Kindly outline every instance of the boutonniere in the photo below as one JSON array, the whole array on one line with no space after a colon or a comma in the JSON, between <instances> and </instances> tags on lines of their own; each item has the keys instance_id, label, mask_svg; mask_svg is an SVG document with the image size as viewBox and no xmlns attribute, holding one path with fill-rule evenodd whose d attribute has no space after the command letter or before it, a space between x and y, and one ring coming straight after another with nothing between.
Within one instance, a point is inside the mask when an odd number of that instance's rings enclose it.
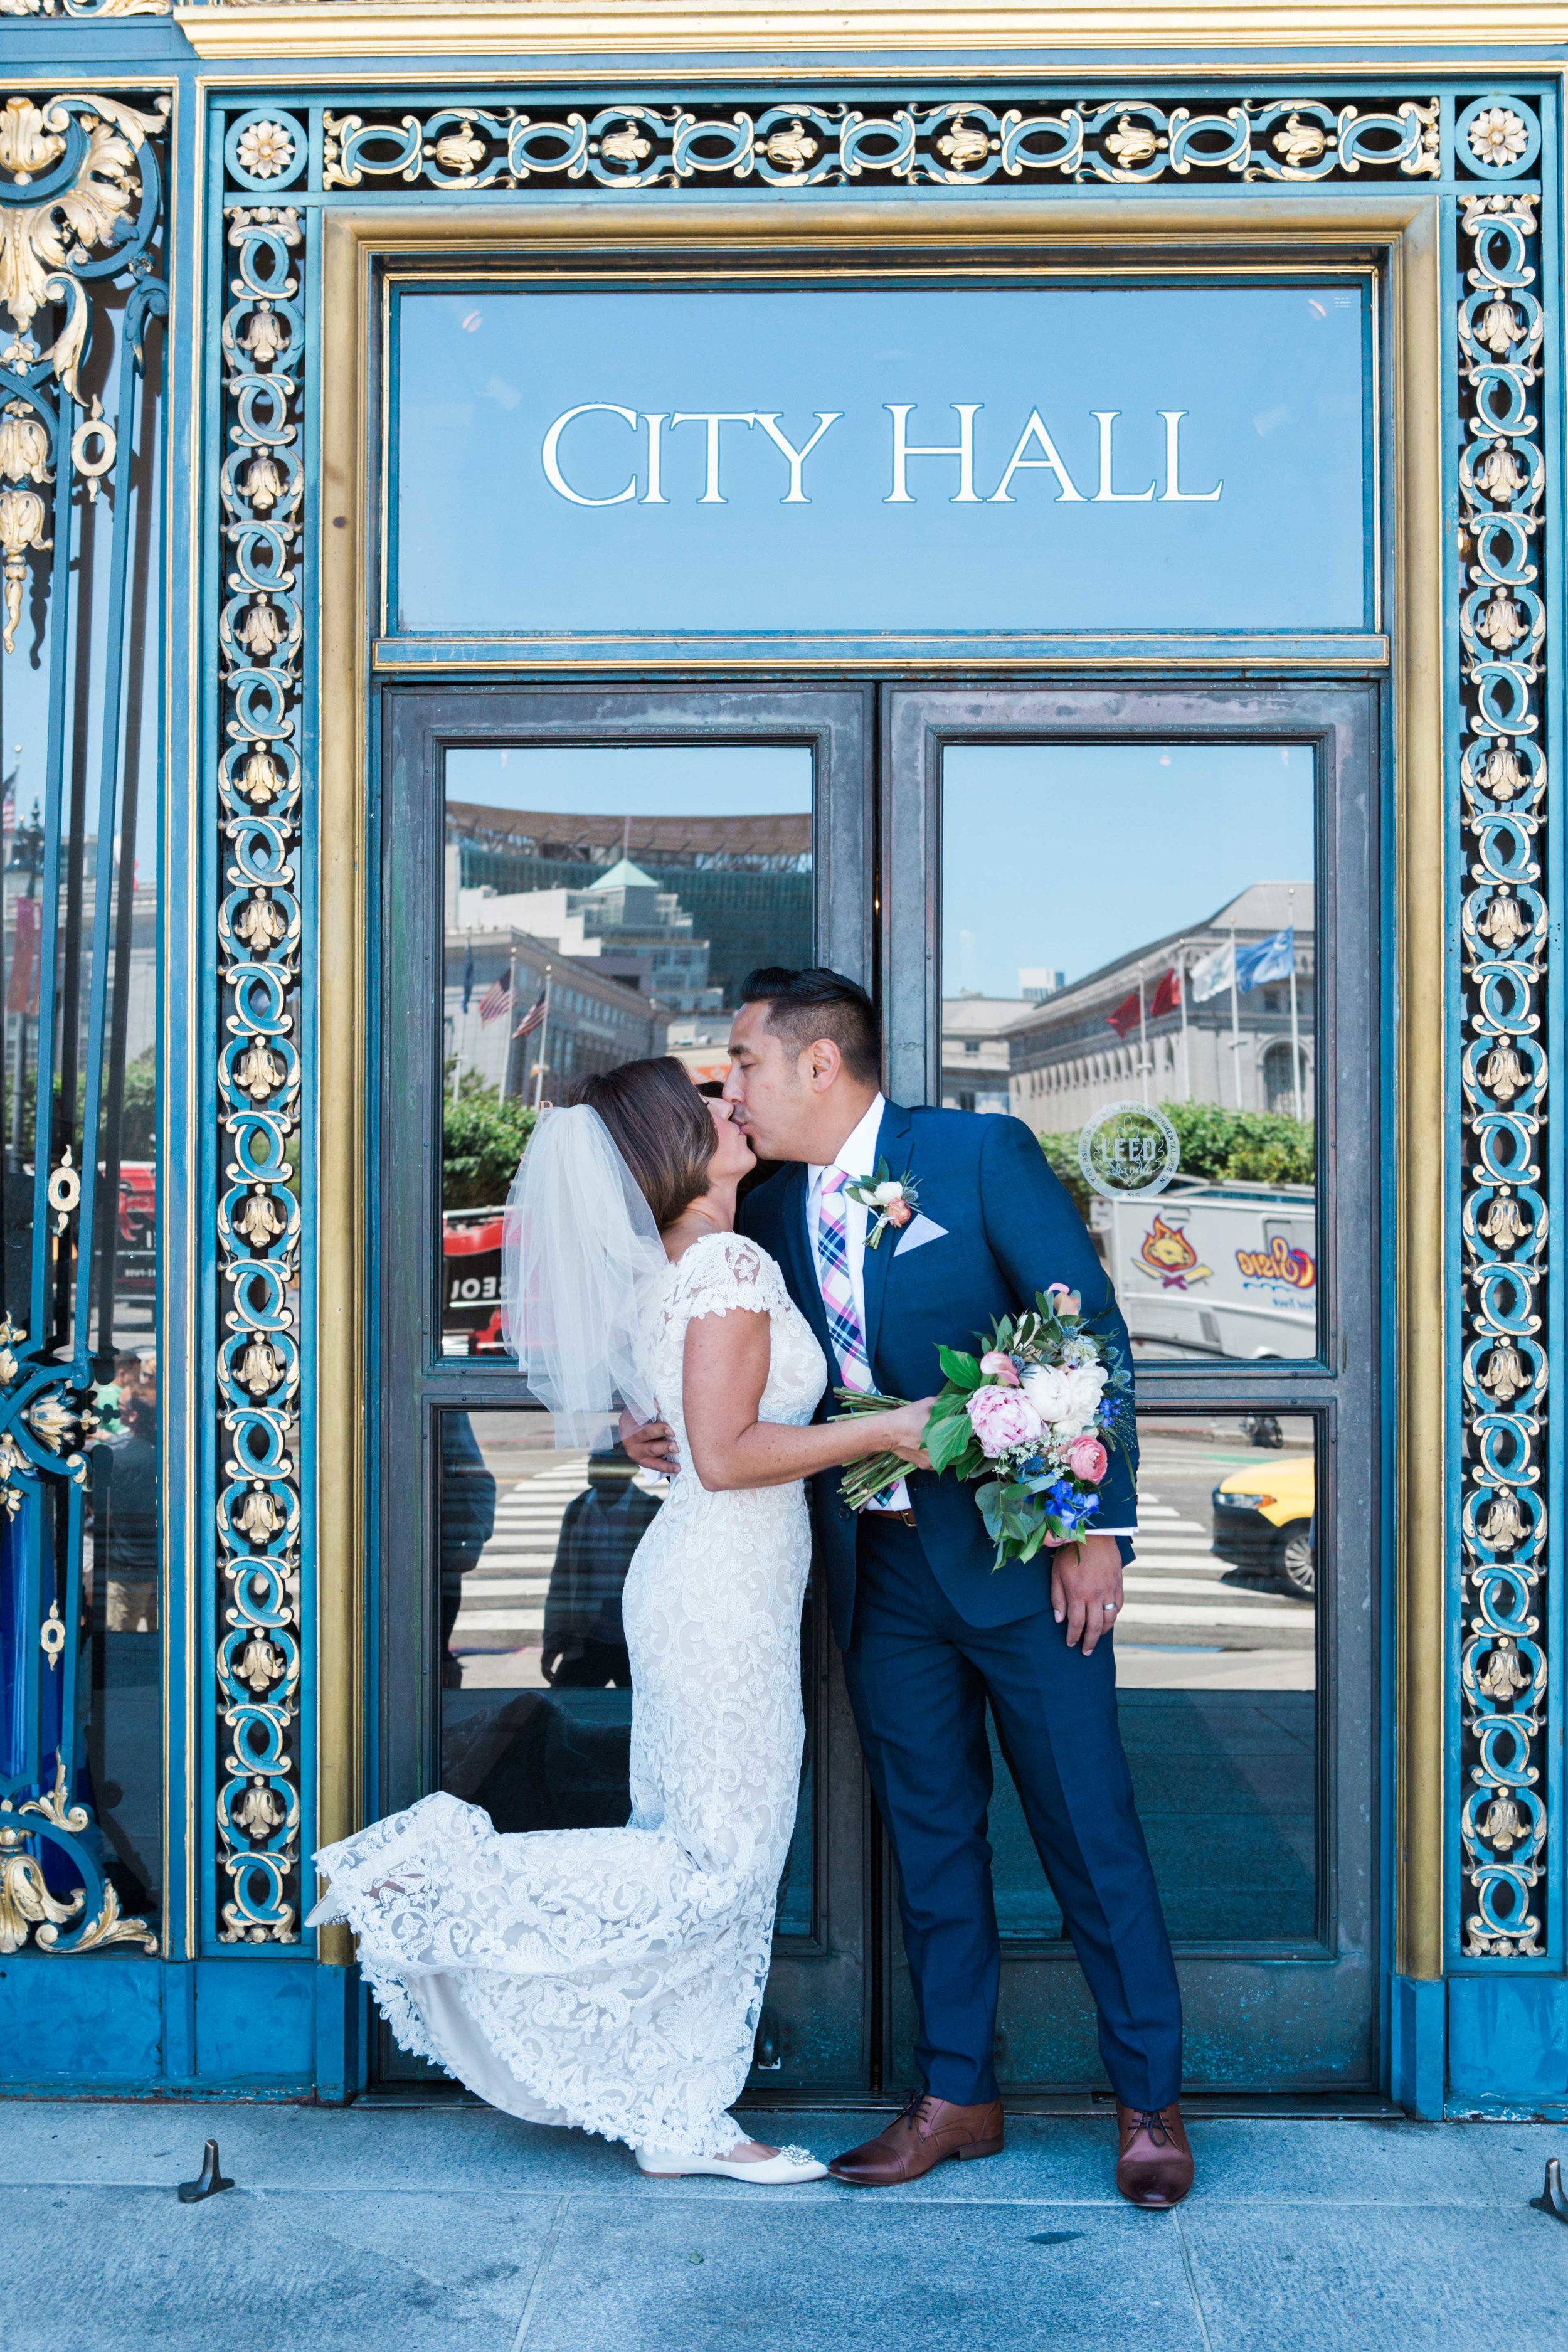
<instances>
[{"instance_id":1,"label":"boutonniere","mask_svg":"<svg viewBox=\"0 0 1568 2352\"><path fill-rule=\"evenodd\" d=\"M846 1183L845 1196L863 1206L871 1221L866 1237L866 1248L876 1249L884 1231L890 1226L898 1230L910 1223L919 1208L919 1181L908 1169L901 1178L890 1178L886 1161L879 1159L872 1178Z\"/></svg>"}]
</instances>

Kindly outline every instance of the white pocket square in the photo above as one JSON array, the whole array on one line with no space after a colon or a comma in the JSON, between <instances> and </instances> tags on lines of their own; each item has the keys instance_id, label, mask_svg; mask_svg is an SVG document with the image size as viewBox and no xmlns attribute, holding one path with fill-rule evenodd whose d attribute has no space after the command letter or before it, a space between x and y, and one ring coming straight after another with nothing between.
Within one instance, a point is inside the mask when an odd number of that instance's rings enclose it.
<instances>
[{"instance_id":1,"label":"white pocket square","mask_svg":"<svg viewBox=\"0 0 1568 2352\"><path fill-rule=\"evenodd\" d=\"M947 1230L922 1213L918 1213L899 1239L894 1251L895 1257L900 1255L946 1235Z\"/></svg>"}]
</instances>

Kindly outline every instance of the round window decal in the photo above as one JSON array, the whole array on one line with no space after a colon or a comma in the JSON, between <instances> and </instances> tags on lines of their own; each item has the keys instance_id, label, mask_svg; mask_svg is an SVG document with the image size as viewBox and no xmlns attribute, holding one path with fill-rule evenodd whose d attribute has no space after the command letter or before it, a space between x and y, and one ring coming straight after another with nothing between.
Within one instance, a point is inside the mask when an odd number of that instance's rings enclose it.
<instances>
[{"instance_id":1,"label":"round window decal","mask_svg":"<svg viewBox=\"0 0 1568 2352\"><path fill-rule=\"evenodd\" d=\"M1099 1194L1109 1199L1155 1194L1163 1191L1179 1171L1180 1152L1175 1129L1163 1112L1146 1105L1123 1102L1105 1106L1082 1129L1079 1141L1079 1163L1085 1180Z\"/></svg>"}]
</instances>

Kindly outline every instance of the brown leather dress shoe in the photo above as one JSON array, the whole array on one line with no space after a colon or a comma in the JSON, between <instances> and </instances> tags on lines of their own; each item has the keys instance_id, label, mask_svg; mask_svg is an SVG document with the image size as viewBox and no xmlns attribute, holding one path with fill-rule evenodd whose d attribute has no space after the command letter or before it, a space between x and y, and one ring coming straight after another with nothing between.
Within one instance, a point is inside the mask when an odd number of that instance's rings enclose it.
<instances>
[{"instance_id":1,"label":"brown leather dress shoe","mask_svg":"<svg viewBox=\"0 0 1568 2352\"><path fill-rule=\"evenodd\" d=\"M1115 2181L1120 2194L1137 2206L1152 2209L1171 2208L1181 2201L1192 2187L1195 2167L1177 2104L1157 2110L1136 2110L1118 2104L1119 2147Z\"/></svg>"},{"instance_id":2,"label":"brown leather dress shoe","mask_svg":"<svg viewBox=\"0 0 1568 2352\"><path fill-rule=\"evenodd\" d=\"M830 2175L854 2186L892 2186L917 2179L948 2158L964 2159L984 2158L1000 2154L1004 2144L1003 2113L999 2100L971 2106L949 2103L929 2094L916 2093L904 2110L880 2135L829 2162Z\"/></svg>"}]
</instances>

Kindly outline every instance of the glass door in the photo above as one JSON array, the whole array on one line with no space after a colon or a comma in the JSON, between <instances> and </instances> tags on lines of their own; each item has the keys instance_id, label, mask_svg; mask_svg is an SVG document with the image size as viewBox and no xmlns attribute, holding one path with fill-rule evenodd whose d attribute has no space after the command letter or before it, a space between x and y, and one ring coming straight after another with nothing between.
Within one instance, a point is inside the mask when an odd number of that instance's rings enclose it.
<instances>
[{"instance_id":1,"label":"glass door","mask_svg":"<svg viewBox=\"0 0 1568 2352\"><path fill-rule=\"evenodd\" d=\"M1123 1734L1183 1979L1189 2088L1251 2092L1376 2089L1374 1559L1378 1522L1378 971L1374 911L1375 695L1371 688L1306 686L1259 690L888 688L883 703L884 990L894 1094L1026 1119L1075 1198L1117 1286L1132 1337L1140 1400L1141 1530L1115 1642ZM999 1751L990 1829L1004 1954L997 2072L1007 2091L1104 2090L1088 1993ZM887 2079L910 2080L912 2010L895 1930L888 1937Z\"/></svg>"},{"instance_id":2,"label":"glass door","mask_svg":"<svg viewBox=\"0 0 1568 2352\"><path fill-rule=\"evenodd\" d=\"M574 1076L668 1051L716 1091L739 980L757 964L827 961L865 980L871 970L872 689L391 688L383 704L381 1090L378 1140L379 1739L372 1801L384 1813L438 1786L485 1808L502 1832L625 1823L632 1688L619 1599L630 1557L663 1496L616 1448L589 1456L559 1445L500 1343L500 1213L540 1106L566 1099ZM823 1610L808 1601L802 1650L808 1734L796 1831L779 1898L774 1963L757 2042L755 2088L776 2094L854 2092L869 2083L868 1818L858 1750ZM398 2053L382 2032L380 2077L408 2081L431 2071Z\"/></svg>"}]
</instances>

